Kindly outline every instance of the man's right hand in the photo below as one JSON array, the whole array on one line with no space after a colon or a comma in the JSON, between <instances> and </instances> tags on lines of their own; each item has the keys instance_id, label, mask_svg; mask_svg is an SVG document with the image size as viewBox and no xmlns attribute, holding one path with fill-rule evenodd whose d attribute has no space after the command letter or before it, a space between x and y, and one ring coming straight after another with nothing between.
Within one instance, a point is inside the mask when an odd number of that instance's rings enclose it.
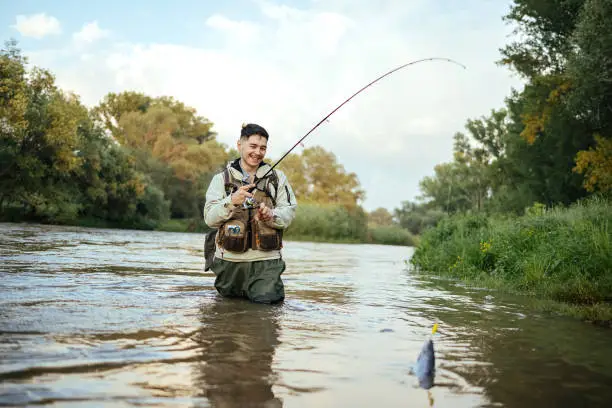
<instances>
[{"instance_id":1,"label":"man's right hand","mask_svg":"<svg viewBox=\"0 0 612 408\"><path fill-rule=\"evenodd\" d=\"M232 194L231 199L232 204L236 205L237 206L242 205L246 198L248 197L252 197L253 195L247 191L249 190L249 189L255 186L255 184L250 184L242 186L239 189Z\"/></svg>"}]
</instances>

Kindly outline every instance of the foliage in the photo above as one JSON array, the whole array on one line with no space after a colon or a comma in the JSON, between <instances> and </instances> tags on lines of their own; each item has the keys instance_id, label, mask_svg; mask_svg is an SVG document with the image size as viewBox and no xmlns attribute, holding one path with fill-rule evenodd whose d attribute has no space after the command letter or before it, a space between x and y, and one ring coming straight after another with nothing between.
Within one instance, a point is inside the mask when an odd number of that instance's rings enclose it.
<instances>
[{"instance_id":1,"label":"foliage","mask_svg":"<svg viewBox=\"0 0 612 408\"><path fill-rule=\"evenodd\" d=\"M0 172L0 207L5 208L12 218L37 220L43 222L68 222L81 216L98 216L132 222L136 219L146 219L148 215L138 212L137 205L140 199L144 197L144 185L126 156L119 149L104 139L102 130L93 124L86 109L74 95L64 93L55 86L53 75L47 71L36 68L27 76L25 66L26 60L11 41L0 57L4 71L1 76L3 80L2 111L8 112L0 138L2 165Z\"/></svg>"},{"instance_id":2,"label":"foliage","mask_svg":"<svg viewBox=\"0 0 612 408\"><path fill-rule=\"evenodd\" d=\"M494 160L499 159L505 153L508 133L507 112L502 110L492 110L488 117L468 120L466 124L468 135L459 132L454 135L454 158L453 162L440 164L434 167L435 176L425 177L420 183L423 199L429 200L429 205L447 213L464 212L472 210L479 211L484 210L485 205L496 185L499 177L497 164Z\"/></svg>"},{"instance_id":3,"label":"foliage","mask_svg":"<svg viewBox=\"0 0 612 408\"><path fill-rule=\"evenodd\" d=\"M394 224L393 216L386 208L380 207L375 210L369 213L368 214L368 220L369 224L377 226L389 226Z\"/></svg>"},{"instance_id":4,"label":"foliage","mask_svg":"<svg viewBox=\"0 0 612 408\"><path fill-rule=\"evenodd\" d=\"M407 230L395 224L385 225L368 224L368 214L359 207L348 207L338 204L300 203L296 212L296 217L284 235L287 240L311 241L320 242L363 243L412 246L416 241L415 237Z\"/></svg>"},{"instance_id":5,"label":"foliage","mask_svg":"<svg viewBox=\"0 0 612 408\"><path fill-rule=\"evenodd\" d=\"M152 98L143 94L128 92L108 95L99 106L89 109L81 104L78 97L64 92L55 85L55 78L49 71L35 67L28 71L26 58L22 56L15 41L8 41L0 56L0 204L4 220L30 220L53 223L77 223L80 218L84 224L147 228L155 228L170 217L193 218L201 214L206 188L212 174L227 159L224 147L215 141L210 122L185 105L169 97Z\"/></svg>"},{"instance_id":6,"label":"foliage","mask_svg":"<svg viewBox=\"0 0 612 408\"><path fill-rule=\"evenodd\" d=\"M337 162L335 155L319 146L314 146L303 150L301 154L294 153L288 154L278 166L286 175L293 188L296 195L302 203L328 203L342 205L349 207L359 206L365 197L365 193L360 186L358 178L355 173L345 171L344 166Z\"/></svg>"},{"instance_id":7,"label":"foliage","mask_svg":"<svg viewBox=\"0 0 612 408\"><path fill-rule=\"evenodd\" d=\"M469 281L481 281L494 280L511 289L569 303L591 305L612 300L612 201L595 197L572 205L568 208L550 208L543 212L542 206L536 206L525 215L518 217L487 217L480 214L470 215L459 214L441 221L435 228L425 232L410 262L416 268Z\"/></svg>"},{"instance_id":8,"label":"foliage","mask_svg":"<svg viewBox=\"0 0 612 408\"><path fill-rule=\"evenodd\" d=\"M416 244L417 240L414 235L404 228L394 225L385 225L383 226L373 226L369 228L369 233L368 242L376 244L390 245L413 246Z\"/></svg>"},{"instance_id":9,"label":"foliage","mask_svg":"<svg viewBox=\"0 0 612 408\"><path fill-rule=\"evenodd\" d=\"M605 192L612 190L612 139L607 139L597 135L595 136L596 144L596 148L591 148L587 151L580 151L577 155L576 165L574 171L585 174L583 185L586 190L590 192L598 191Z\"/></svg>"},{"instance_id":10,"label":"foliage","mask_svg":"<svg viewBox=\"0 0 612 408\"><path fill-rule=\"evenodd\" d=\"M517 72L527 78L533 78L538 75L547 74L555 75L563 71L567 54L571 48L569 41L576 24L578 14L585 0L514 0L510 10L503 20L516 25L514 32L521 40L510 43L500 50L502 57L499 63L510 66Z\"/></svg>"},{"instance_id":11,"label":"foliage","mask_svg":"<svg viewBox=\"0 0 612 408\"><path fill-rule=\"evenodd\" d=\"M419 235L425 230L436 225L439 220L445 216L444 212L438 209L430 203L428 204L420 204L408 201L402 201L400 208L394 209L394 216L398 225L407 230L414 235Z\"/></svg>"},{"instance_id":12,"label":"foliage","mask_svg":"<svg viewBox=\"0 0 612 408\"><path fill-rule=\"evenodd\" d=\"M65 93L56 86L53 74L36 66L28 71L26 59L13 41L8 41L0 60L0 129L2 166L0 170L0 206L4 219L103 226L194 231L208 230L202 219L206 191L213 176L229 160L237 156L237 150L216 142L212 122L196 113L194 109L168 96L153 97L136 91L109 92L96 107L89 109L81 104L77 96ZM314 147L287 157L280 167L285 171L301 202L293 229L296 234L314 236L319 240L346 240L363 243L373 239L402 244L410 241L408 232L396 226L368 234L368 216L359 205L365 195L355 173L346 172L333 153ZM388 211L385 223L392 221Z\"/></svg>"},{"instance_id":13,"label":"foliage","mask_svg":"<svg viewBox=\"0 0 612 408\"><path fill-rule=\"evenodd\" d=\"M526 214L537 202L546 207L567 206L594 194L610 191L612 167L612 32L608 23L612 18L612 0L513 0L504 20L515 27L515 38L501 49L498 63L515 71L525 82L521 89L512 89L501 108L492 109L484 116L466 119L464 131L455 133L452 160L435 166L432 174L420 180L419 204L403 200L392 210L380 208L368 214L361 207L365 194L356 174L346 170L333 154L318 145L287 156L279 166L288 177L301 205L290 235L326 240L405 242L445 221L452 214L499 217ZM237 156L236 149L217 142L212 122L172 96L153 97L133 90L108 93L97 106L87 110L76 96L57 89L52 73L37 67L26 69L27 60L11 40L3 47L0 60L0 205L4 218L59 222L82 218L104 220L122 225L142 225L148 228L185 225L191 231L202 231L201 217L207 187L213 175L229 160Z\"/></svg>"},{"instance_id":14,"label":"foliage","mask_svg":"<svg viewBox=\"0 0 612 408\"><path fill-rule=\"evenodd\" d=\"M288 239L303 239L305 236L314 240L365 242L367 238L367 214L360 208L348 208L344 206L336 204L318 204L300 203L297 208L296 213L296 217L288 229L285 235Z\"/></svg>"},{"instance_id":15,"label":"foliage","mask_svg":"<svg viewBox=\"0 0 612 408\"><path fill-rule=\"evenodd\" d=\"M514 0L504 20L514 25L517 39L501 49L500 64L510 67L526 80L523 90L512 90L504 107L476 121L469 119L466 124L468 134L456 133L453 162L437 164L432 176L424 178L420 184L424 199L436 208L448 213L465 213L484 212L490 214L512 213L519 214L536 201L549 206L559 204L568 205L595 192L609 190L611 166L609 139L612 134L612 64L609 58L612 52L612 31L608 23L612 17L612 3L608 0Z\"/></svg>"}]
</instances>

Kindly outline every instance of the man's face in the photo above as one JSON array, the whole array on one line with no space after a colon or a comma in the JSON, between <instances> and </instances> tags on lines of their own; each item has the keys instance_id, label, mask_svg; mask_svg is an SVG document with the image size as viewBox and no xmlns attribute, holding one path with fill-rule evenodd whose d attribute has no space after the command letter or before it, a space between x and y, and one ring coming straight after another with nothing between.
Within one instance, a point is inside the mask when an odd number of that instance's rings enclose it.
<instances>
[{"instance_id":1,"label":"man's face","mask_svg":"<svg viewBox=\"0 0 612 408\"><path fill-rule=\"evenodd\" d=\"M265 156L267 148L267 138L257 135L252 135L247 139L238 139L237 147L243 161L249 166L256 168L263 160Z\"/></svg>"}]
</instances>

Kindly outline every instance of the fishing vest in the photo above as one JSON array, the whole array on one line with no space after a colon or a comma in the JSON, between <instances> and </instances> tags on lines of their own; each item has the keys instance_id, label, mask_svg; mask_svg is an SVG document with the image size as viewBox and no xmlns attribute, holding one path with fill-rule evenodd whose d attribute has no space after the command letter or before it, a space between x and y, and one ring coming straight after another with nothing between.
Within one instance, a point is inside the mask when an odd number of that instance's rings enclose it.
<instances>
[{"instance_id":1,"label":"fishing vest","mask_svg":"<svg viewBox=\"0 0 612 408\"><path fill-rule=\"evenodd\" d=\"M233 210L231 218L224 223L218 230L216 240L217 245L227 251L241 253L251 249L265 251L278 250L282 248L282 229L271 228L261 221L254 218L261 203L272 209L276 207L276 197L278 190L278 174L273 170L269 175L257 182L253 191L254 205L246 207L242 205ZM226 167L223 172L226 195L230 195L243 185L242 180L235 178Z\"/></svg>"}]
</instances>

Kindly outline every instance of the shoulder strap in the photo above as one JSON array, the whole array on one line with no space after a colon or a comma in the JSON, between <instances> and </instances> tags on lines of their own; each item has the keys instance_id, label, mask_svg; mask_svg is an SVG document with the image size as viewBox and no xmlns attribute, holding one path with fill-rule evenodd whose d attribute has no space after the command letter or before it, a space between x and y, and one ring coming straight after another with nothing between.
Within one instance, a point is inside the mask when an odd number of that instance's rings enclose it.
<instances>
[{"instance_id":1,"label":"shoulder strap","mask_svg":"<svg viewBox=\"0 0 612 408\"><path fill-rule=\"evenodd\" d=\"M279 179L276 170L272 170L272 172L266 177L265 192L267 196L271 199L274 206L276 206L276 199L278 195L278 191ZM274 197L271 195L269 185L270 187L270 183L274 188Z\"/></svg>"},{"instance_id":2,"label":"shoulder strap","mask_svg":"<svg viewBox=\"0 0 612 408\"><path fill-rule=\"evenodd\" d=\"M229 195L234 192L237 188L237 186L230 180L230 176L229 171L227 167L226 166L223 170L223 174L224 184L226 195Z\"/></svg>"}]
</instances>

